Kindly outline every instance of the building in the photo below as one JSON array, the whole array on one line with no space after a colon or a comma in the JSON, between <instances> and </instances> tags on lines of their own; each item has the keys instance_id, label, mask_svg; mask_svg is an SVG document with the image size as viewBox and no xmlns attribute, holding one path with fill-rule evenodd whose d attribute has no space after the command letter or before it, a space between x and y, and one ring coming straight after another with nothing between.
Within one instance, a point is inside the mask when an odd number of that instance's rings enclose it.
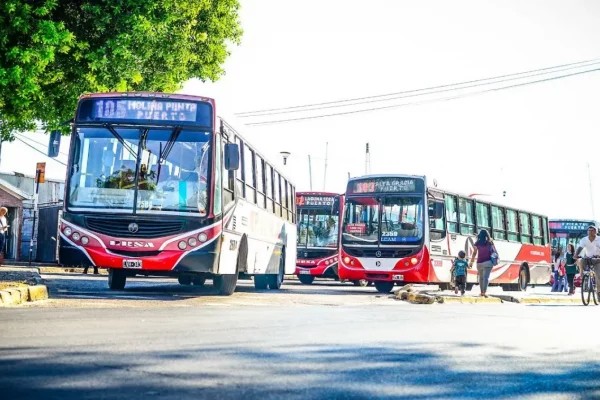
<instances>
[{"instance_id":1,"label":"building","mask_svg":"<svg viewBox=\"0 0 600 400\"><path fill-rule=\"evenodd\" d=\"M6 243L5 258L15 260L29 260L30 244L33 231L33 217L35 182L34 177L15 172L11 173L0 172L0 205L8 208L7 220L9 227ZM54 262L56 258L56 237L58 230L58 214L62 206L64 198L64 181L47 179L46 182L39 185L39 194L38 201L39 207L34 238L34 245L32 249L32 260L43 262Z\"/></svg>"}]
</instances>

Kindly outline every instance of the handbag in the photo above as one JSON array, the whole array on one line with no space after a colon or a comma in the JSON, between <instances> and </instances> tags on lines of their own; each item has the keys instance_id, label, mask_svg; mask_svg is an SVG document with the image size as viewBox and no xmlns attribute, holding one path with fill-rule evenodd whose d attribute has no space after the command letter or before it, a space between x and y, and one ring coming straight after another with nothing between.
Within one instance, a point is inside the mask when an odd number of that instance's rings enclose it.
<instances>
[{"instance_id":1,"label":"handbag","mask_svg":"<svg viewBox=\"0 0 600 400\"><path fill-rule=\"evenodd\" d=\"M499 262L499 256L495 249L494 245L492 244L490 244L491 249L490 250L490 259L493 266L497 266Z\"/></svg>"}]
</instances>

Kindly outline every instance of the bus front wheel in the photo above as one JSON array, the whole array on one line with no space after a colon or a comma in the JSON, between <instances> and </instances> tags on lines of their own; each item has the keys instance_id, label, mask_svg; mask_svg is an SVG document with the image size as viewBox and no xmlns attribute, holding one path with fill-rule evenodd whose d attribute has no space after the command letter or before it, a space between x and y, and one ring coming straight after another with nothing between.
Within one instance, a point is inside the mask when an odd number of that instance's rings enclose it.
<instances>
[{"instance_id":1,"label":"bus front wheel","mask_svg":"<svg viewBox=\"0 0 600 400\"><path fill-rule=\"evenodd\" d=\"M310 275L298 275L298 278L302 284L306 284L308 285L312 284L314 280L314 276Z\"/></svg>"},{"instance_id":2,"label":"bus front wheel","mask_svg":"<svg viewBox=\"0 0 600 400\"><path fill-rule=\"evenodd\" d=\"M387 293L391 292L394 286L394 282L375 281L375 286L378 292L383 293Z\"/></svg>"},{"instance_id":3,"label":"bus front wheel","mask_svg":"<svg viewBox=\"0 0 600 400\"><path fill-rule=\"evenodd\" d=\"M283 253L280 259L280 260L280 262L278 272L277 274L271 274L267 275L267 279L269 288L271 290L278 290L281 288L284 278L284 258Z\"/></svg>"},{"instance_id":4,"label":"bus front wheel","mask_svg":"<svg viewBox=\"0 0 600 400\"><path fill-rule=\"evenodd\" d=\"M180 275L178 278L178 280L179 284L184 285L191 285L192 283L192 277L188 275Z\"/></svg>"},{"instance_id":5,"label":"bus front wheel","mask_svg":"<svg viewBox=\"0 0 600 400\"><path fill-rule=\"evenodd\" d=\"M122 290L125 288L126 280L127 276L125 271L119 269L115 269L109 269L108 284L111 290Z\"/></svg>"},{"instance_id":6,"label":"bus front wheel","mask_svg":"<svg viewBox=\"0 0 600 400\"><path fill-rule=\"evenodd\" d=\"M238 276L237 274L227 274L223 275L218 275L213 279L213 283L215 287L220 295L228 296L233 294L235 290L237 284Z\"/></svg>"}]
</instances>

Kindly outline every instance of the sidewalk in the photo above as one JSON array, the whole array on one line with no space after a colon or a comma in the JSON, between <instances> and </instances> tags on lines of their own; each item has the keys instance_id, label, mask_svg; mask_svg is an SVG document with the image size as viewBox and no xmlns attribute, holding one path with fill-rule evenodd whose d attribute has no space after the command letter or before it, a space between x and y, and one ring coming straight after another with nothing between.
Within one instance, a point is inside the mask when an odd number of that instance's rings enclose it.
<instances>
[{"instance_id":1,"label":"sidewalk","mask_svg":"<svg viewBox=\"0 0 600 400\"><path fill-rule=\"evenodd\" d=\"M19 267L9 266L0 266L0 307L4 306L17 305L22 304L26 302L30 302L47 299L48 297L48 291L39 274L38 268Z\"/></svg>"}]
</instances>

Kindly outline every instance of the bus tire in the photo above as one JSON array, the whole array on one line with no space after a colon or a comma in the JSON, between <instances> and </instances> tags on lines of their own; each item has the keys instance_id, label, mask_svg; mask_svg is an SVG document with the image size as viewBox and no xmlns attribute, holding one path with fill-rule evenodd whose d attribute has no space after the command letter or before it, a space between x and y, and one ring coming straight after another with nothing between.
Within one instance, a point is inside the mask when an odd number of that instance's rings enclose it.
<instances>
[{"instance_id":1,"label":"bus tire","mask_svg":"<svg viewBox=\"0 0 600 400\"><path fill-rule=\"evenodd\" d=\"M122 290L125 288L127 275L125 270L111 268L109 270L108 281L108 285L111 290Z\"/></svg>"},{"instance_id":2,"label":"bus tire","mask_svg":"<svg viewBox=\"0 0 600 400\"><path fill-rule=\"evenodd\" d=\"M200 276L198 277L194 277L191 282L195 286L204 286L206 279L206 277Z\"/></svg>"},{"instance_id":3,"label":"bus tire","mask_svg":"<svg viewBox=\"0 0 600 400\"><path fill-rule=\"evenodd\" d=\"M304 284L308 285L312 284L315 278L311 275L298 275L298 278L302 284Z\"/></svg>"},{"instance_id":4,"label":"bus tire","mask_svg":"<svg viewBox=\"0 0 600 400\"><path fill-rule=\"evenodd\" d=\"M268 280L266 275L260 275L256 274L258 275L254 275L254 285L256 290L263 290L267 289L268 285Z\"/></svg>"},{"instance_id":5,"label":"bus tire","mask_svg":"<svg viewBox=\"0 0 600 400\"><path fill-rule=\"evenodd\" d=\"M383 293L390 293L394 287L394 282L379 281L375 281L375 287L378 292Z\"/></svg>"},{"instance_id":6,"label":"bus tire","mask_svg":"<svg viewBox=\"0 0 600 400\"><path fill-rule=\"evenodd\" d=\"M227 296L232 295L235 291L236 286L238 278L238 274L226 274L222 275L218 275L213 279L213 283L218 292L219 295Z\"/></svg>"},{"instance_id":7,"label":"bus tire","mask_svg":"<svg viewBox=\"0 0 600 400\"><path fill-rule=\"evenodd\" d=\"M180 275L179 277L178 275L178 280L179 284L184 285L191 285L192 283L192 277L188 275Z\"/></svg>"},{"instance_id":8,"label":"bus tire","mask_svg":"<svg viewBox=\"0 0 600 400\"><path fill-rule=\"evenodd\" d=\"M523 264L520 269L518 283L516 289L518 291L525 291L527 290L527 286L529 282L529 269L527 264Z\"/></svg>"},{"instance_id":9,"label":"bus tire","mask_svg":"<svg viewBox=\"0 0 600 400\"><path fill-rule=\"evenodd\" d=\"M278 273L274 274L267 275L268 286L270 290L279 290L283 284L285 268L285 248L283 248L281 252Z\"/></svg>"}]
</instances>

